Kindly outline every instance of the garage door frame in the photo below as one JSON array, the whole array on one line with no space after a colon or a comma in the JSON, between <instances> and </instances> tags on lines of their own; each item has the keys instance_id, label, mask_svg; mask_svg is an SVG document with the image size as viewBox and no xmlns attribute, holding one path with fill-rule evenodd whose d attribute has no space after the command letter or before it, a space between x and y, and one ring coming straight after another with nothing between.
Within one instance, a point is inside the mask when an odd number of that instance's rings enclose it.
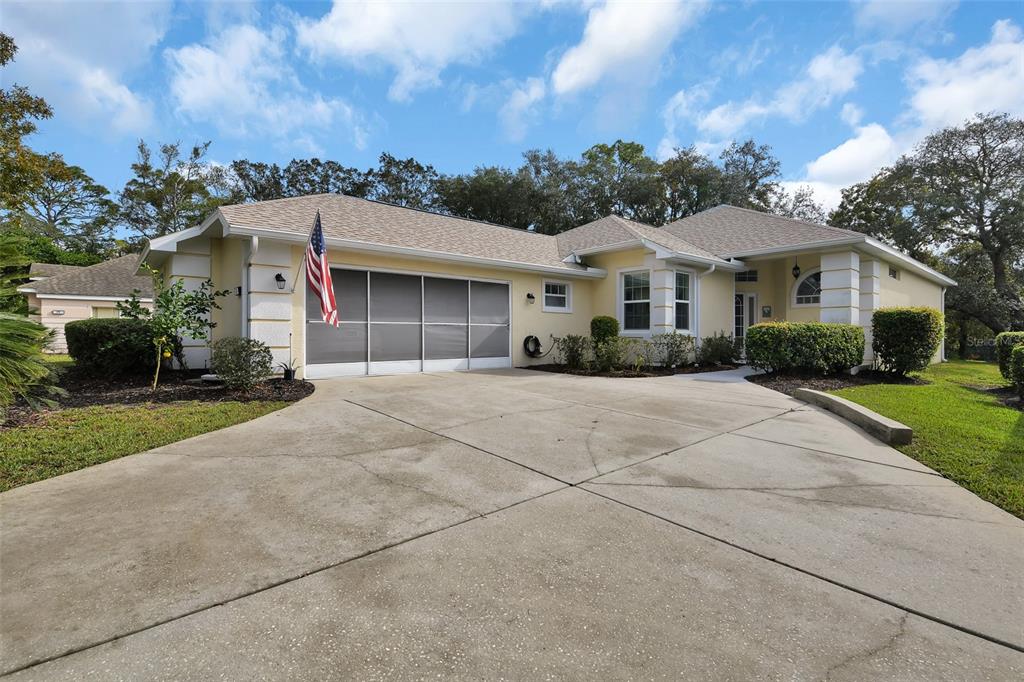
<instances>
[{"instance_id":1,"label":"garage door frame","mask_svg":"<svg viewBox=\"0 0 1024 682\"><path fill-rule=\"evenodd\" d=\"M398 274L420 278L420 360L380 361L376 363L372 360L370 335L374 324L367 314L367 353L365 362L305 364L304 377L310 379L350 376L357 376L440 371L468 371L511 367L513 340L512 281L508 280L433 272L374 267L357 264L341 263L330 263L329 268L366 272L368 310L370 297L370 273ZM467 358L456 360L426 360L425 331L427 324L425 317L424 278L448 279L467 282ZM504 357L472 358L472 282L499 284L506 286L508 299L508 355ZM307 284L303 276L302 316L303 332L303 358L308 359L308 334L305 327L309 324ZM477 322L476 326L488 326Z\"/></svg>"}]
</instances>

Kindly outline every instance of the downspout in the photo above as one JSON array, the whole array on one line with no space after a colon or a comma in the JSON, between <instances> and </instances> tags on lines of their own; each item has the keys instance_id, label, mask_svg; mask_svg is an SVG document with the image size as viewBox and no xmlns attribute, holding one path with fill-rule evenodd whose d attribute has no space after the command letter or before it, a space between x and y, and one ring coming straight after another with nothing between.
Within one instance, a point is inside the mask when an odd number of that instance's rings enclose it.
<instances>
[{"instance_id":1,"label":"downspout","mask_svg":"<svg viewBox=\"0 0 1024 682\"><path fill-rule=\"evenodd\" d=\"M940 360L943 362L947 361L946 348L946 337L945 314L945 300L947 288L942 286L940 300L940 309L943 316L944 325L941 343L940 346Z\"/></svg>"},{"instance_id":2,"label":"downspout","mask_svg":"<svg viewBox=\"0 0 1024 682\"><path fill-rule=\"evenodd\" d=\"M259 236L252 235L248 247L248 252L243 259L242 270L242 295L241 308L242 336L248 338L250 335L250 312L249 307L250 295L250 267L253 259L259 249Z\"/></svg>"}]
</instances>

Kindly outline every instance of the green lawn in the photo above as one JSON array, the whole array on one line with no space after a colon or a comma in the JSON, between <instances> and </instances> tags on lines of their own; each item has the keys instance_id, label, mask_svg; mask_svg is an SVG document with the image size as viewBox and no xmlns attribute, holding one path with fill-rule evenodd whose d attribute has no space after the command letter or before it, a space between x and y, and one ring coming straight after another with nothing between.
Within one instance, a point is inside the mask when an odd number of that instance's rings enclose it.
<instances>
[{"instance_id":1,"label":"green lawn","mask_svg":"<svg viewBox=\"0 0 1024 682\"><path fill-rule=\"evenodd\" d=\"M0 431L0 491L59 475L249 420L284 407L286 402L189 402L125 406L115 405L67 409L43 414L38 424Z\"/></svg>"},{"instance_id":2,"label":"green lawn","mask_svg":"<svg viewBox=\"0 0 1024 682\"><path fill-rule=\"evenodd\" d=\"M910 426L914 432L913 444L899 448L902 452L932 468L983 498L1024 519L1024 412L1004 406L993 396L970 387L997 387L1006 385L995 364L971 361L954 361L931 367L920 376L933 383L926 385L905 385L879 384L853 387L835 391L839 395Z\"/></svg>"}]
</instances>

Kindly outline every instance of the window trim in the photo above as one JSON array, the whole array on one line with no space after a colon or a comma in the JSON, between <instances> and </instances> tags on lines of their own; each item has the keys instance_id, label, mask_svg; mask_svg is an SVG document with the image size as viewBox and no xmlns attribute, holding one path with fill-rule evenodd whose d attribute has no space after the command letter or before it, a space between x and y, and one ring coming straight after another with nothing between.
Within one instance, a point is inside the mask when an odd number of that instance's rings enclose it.
<instances>
[{"instance_id":1,"label":"window trim","mask_svg":"<svg viewBox=\"0 0 1024 682\"><path fill-rule=\"evenodd\" d=\"M549 313L571 314L573 311L573 288L571 282L562 280L544 279L542 282L542 312ZM555 307L547 305L547 295L546 288L548 284L560 285L565 286L565 292L566 303L564 307Z\"/></svg>"},{"instance_id":2,"label":"window trim","mask_svg":"<svg viewBox=\"0 0 1024 682\"><path fill-rule=\"evenodd\" d=\"M677 268L673 272L673 330L678 333L695 336L696 283L697 275L693 270ZM675 279L677 274L686 274L689 278L689 300L684 301L676 298L676 292ZM688 329L683 329L676 327L676 307L679 302L683 302L687 303L689 308L688 321Z\"/></svg>"},{"instance_id":3,"label":"window trim","mask_svg":"<svg viewBox=\"0 0 1024 682\"><path fill-rule=\"evenodd\" d=\"M618 318L621 336L633 336L642 337L649 336L652 330L651 321L653 310L653 301L651 297L653 284L653 273L650 267L621 268L617 273L618 279L616 293ZM648 299L644 300L629 301L629 303L649 303L648 328L626 329L625 324L625 308L624 289L625 275L646 273L648 277L648 284L649 290Z\"/></svg>"},{"instance_id":4,"label":"window trim","mask_svg":"<svg viewBox=\"0 0 1024 682\"><path fill-rule=\"evenodd\" d=\"M813 268L801 275L793 285L790 300L791 306L795 308L813 308L821 306L820 299L821 294L819 292L819 302L815 303L797 303L797 293L801 284L807 279L813 275L822 273L820 267Z\"/></svg>"}]
</instances>

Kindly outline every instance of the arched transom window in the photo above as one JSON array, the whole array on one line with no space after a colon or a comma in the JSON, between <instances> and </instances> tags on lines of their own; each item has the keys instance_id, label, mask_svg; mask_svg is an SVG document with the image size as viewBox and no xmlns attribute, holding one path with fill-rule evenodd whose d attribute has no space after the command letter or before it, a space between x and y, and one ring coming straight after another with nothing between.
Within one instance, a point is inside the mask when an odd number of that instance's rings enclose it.
<instances>
[{"instance_id":1,"label":"arched transom window","mask_svg":"<svg viewBox=\"0 0 1024 682\"><path fill-rule=\"evenodd\" d=\"M802 305L819 304L821 291L821 272L813 272L805 276L797 285L795 293L795 304Z\"/></svg>"}]
</instances>

